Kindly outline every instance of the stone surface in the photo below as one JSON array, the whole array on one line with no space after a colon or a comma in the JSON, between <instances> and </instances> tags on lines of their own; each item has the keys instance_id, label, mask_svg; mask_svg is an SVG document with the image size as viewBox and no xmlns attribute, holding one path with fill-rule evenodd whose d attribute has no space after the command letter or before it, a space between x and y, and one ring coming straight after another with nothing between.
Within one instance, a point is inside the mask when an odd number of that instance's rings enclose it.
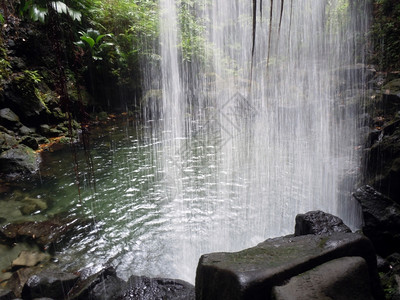
<instances>
[{"instance_id":1,"label":"stone surface","mask_svg":"<svg viewBox=\"0 0 400 300\"><path fill-rule=\"evenodd\" d=\"M368 268L364 259L360 257L344 257L323 264L311 270L291 278L288 283L282 286L275 286L272 291L273 299L278 300L293 300L326 299L349 300L372 300L374 299L371 293L371 281L368 274Z\"/></svg>"},{"instance_id":2,"label":"stone surface","mask_svg":"<svg viewBox=\"0 0 400 300\"><path fill-rule=\"evenodd\" d=\"M80 228L87 223L77 219L72 219L57 217L41 222L34 222L29 221L21 223L10 224L2 227L0 227L0 238L9 242L12 243L19 240L29 240L33 241L43 249L47 249L50 247L56 247L58 243L61 243L72 231Z\"/></svg>"},{"instance_id":3,"label":"stone surface","mask_svg":"<svg viewBox=\"0 0 400 300\"><path fill-rule=\"evenodd\" d=\"M370 277L372 281L372 293L376 299L382 299L383 295L379 283L376 267L376 256L372 244L366 237L351 233L334 233L330 236L310 235L293 237L289 236L267 240L252 248L233 253L215 253L203 255L200 259L197 269L196 278L196 299L218 300L227 299L233 300L238 299L271 299L271 290L273 286L282 284L287 280L294 276L307 271L319 265L334 259L349 256L360 256L366 260Z\"/></svg>"},{"instance_id":4,"label":"stone surface","mask_svg":"<svg viewBox=\"0 0 400 300\"><path fill-rule=\"evenodd\" d=\"M12 262L12 267L32 267L42 262L50 260L50 255L46 253L33 251L22 251L18 257Z\"/></svg>"},{"instance_id":5,"label":"stone surface","mask_svg":"<svg viewBox=\"0 0 400 300\"><path fill-rule=\"evenodd\" d=\"M331 234L337 232L351 232L351 229L343 223L341 219L333 215L320 211L312 211L305 214L298 214L295 219L295 236L305 235L310 234L322 235Z\"/></svg>"},{"instance_id":6,"label":"stone surface","mask_svg":"<svg viewBox=\"0 0 400 300\"><path fill-rule=\"evenodd\" d=\"M2 173L7 174L31 174L37 172L39 168L39 163L40 163L38 155L30 148L24 145L19 145L14 148L12 148L0 154L0 169Z\"/></svg>"},{"instance_id":7,"label":"stone surface","mask_svg":"<svg viewBox=\"0 0 400 300\"><path fill-rule=\"evenodd\" d=\"M121 299L123 292L126 288L127 283L121 279L114 275L110 275L105 277L98 283L97 283L89 293L88 299L99 300L117 299Z\"/></svg>"},{"instance_id":8,"label":"stone surface","mask_svg":"<svg viewBox=\"0 0 400 300\"><path fill-rule=\"evenodd\" d=\"M382 107L385 113L392 113L400 108L400 79L396 79L387 83L383 86L382 105Z\"/></svg>"},{"instance_id":9,"label":"stone surface","mask_svg":"<svg viewBox=\"0 0 400 300\"><path fill-rule=\"evenodd\" d=\"M21 126L21 128L19 128L19 132L21 136L25 136L35 133L35 129L31 128L29 128L26 126Z\"/></svg>"},{"instance_id":10,"label":"stone surface","mask_svg":"<svg viewBox=\"0 0 400 300\"><path fill-rule=\"evenodd\" d=\"M34 150L37 150L39 147L39 145L36 139L30 136L26 136L21 139L20 144L26 145L27 146Z\"/></svg>"},{"instance_id":11,"label":"stone surface","mask_svg":"<svg viewBox=\"0 0 400 300\"><path fill-rule=\"evenodd\" d=\"M69 291L78 279L77 275L70 273L45 270L38 274L32 276L28 279L23 288L22 293L22 298L26 299L30 299L42 297L47 297L57 299L62 299L67 298L68 291Z\"/></svg>"},{"instance_id":12,"label":"stone surface","mask_svg":"<svg viewBox=\"0 0 400 300\"><path fill-rule=\"evenodd\" d=\"M9 280L7 281L6 288L12 290L17 297L21 297L22 288L30 277L34 274L41 271L38 267L34 267L36 268L24 268L20 269L13 273L13 274Z\"/></svg>"},{"instance_id":13,"label":"stone surface","mask_svg":"<svg viewBox=\"0 0 400 300\"><path fill-rule=\"evenodd\" d=\"M7 127L11 127L14 126L20 122L20 121L19 117L10 109L8 108L4 108L0 110L0 124Z\"/></svg>"},{"instance_id":14,"label":"stone surface","mask_svg":"<svg viewBox=\"0 0 400 300\"><path fill-rule=\"evenodd\" d=\"M362 228L364 233L373 243L377 253L385 257L389 254L395 252L400 252L400 206L389 198L380 193L370 186L366 185L358 189L353 195L357 201L361 204L364 220L364 224Z\"/></svg>"},{"instance_id":15,"label":"stone surface","mask_svg":"<svg viewBox=\"0 0 400 300\"><path fill-rule=\"evenodd\" d=\"M41 211L41 212L45 211L48 207L48 206L45 200L36 198L26 197L22 200L23 205L24 206L20 207L20 210L23 215L28 215Z\"/></svg>"},{"instance_id":16,"label":"stone surface","mask_svg":"<svg viewBox=\"0 0 400 300\"><path fill-rule=\"evenodd\" d=\"M128 281L128 289L123 295L121 299L128 300L141 299L145 300L158 299L191 300L195 300L195 290L194 286L186 282L181 280L162 278L150 278L142 276L132 276Z\"/></svg>"},{"instance_id":17,"label":"stone surface","mask_svg":"<svg viewBox=\"0 0 400 300\"><path fill-rule=\"evenodd\" d=\"M0 132L0 152L2 152L8 150L14 146L18 143L16 139L12 136L6 133L2 132Z\"/></svg>"},{"instance_id":18,"label":"stone surface","mask_svg":"<svg viewBox=\"0 0 400 300\"><path fill-rule=\"evenodd\" d=\"M15 299L15 295L13 291L5 289L0 288L0 300L8 300Z\"/></svg>"}]
</instances>

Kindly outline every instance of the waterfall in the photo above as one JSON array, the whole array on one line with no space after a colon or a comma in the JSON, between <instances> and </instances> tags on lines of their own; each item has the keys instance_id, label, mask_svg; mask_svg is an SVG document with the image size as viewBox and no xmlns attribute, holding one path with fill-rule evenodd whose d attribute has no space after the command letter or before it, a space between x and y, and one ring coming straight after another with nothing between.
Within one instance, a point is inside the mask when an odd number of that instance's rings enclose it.
<instances>
[{"instance_id":1,"label":"waterfall","mask_svg":"<svg viewBox=\"0 0 400 300\"><path fill-rule=\"evenodd\" d=\"M351 196L358 174L360 137L358 133L357 108L350 100L363 93L358 83L360 78L347 70L357 63L363 63L363 47L360 39L368 24L366 4L362 1L336 0L269 1L257 2L254 50L253 54L253 2L246 0L215 0L211 1L160 0L160 70L148 71L146 113L147 135L152 141L160 198L161 212L168 221L162 238L168 245L165 255L173 276L193 282L198 258L204 253L219 251L233 251L252 246L268 238L293 233L295 215L312 210L322 210L339 216L354 229L359 227L361 220L359 208Z\"/></svg>"}]
</instances>

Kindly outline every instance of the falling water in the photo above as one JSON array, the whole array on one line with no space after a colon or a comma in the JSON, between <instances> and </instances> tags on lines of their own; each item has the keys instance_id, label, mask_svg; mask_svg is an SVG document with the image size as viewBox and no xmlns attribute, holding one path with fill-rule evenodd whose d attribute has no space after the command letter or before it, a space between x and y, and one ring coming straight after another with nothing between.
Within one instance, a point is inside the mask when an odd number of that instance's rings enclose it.
<instances>
[{"instance_id":1,"label":"falling water","mask_svg":"<svg viewBox=\"0 0 400 300\"><path fill-rule=\"evenodd\" d=\"M220 0L208 1L160 0L161 18L161 71L152 72L147 70L151 77L146 87L150 96L146 108L148 129L147 136L152 142L153 159L155 163L160 212L168 220L161 238L167 246L159 263L168 262L172 276L192 281L199 256L204 253L216 251L233 251L252 246L266 238L293 233L295 214L316 210L322 210L339 216L354 229L361 223L358 207L351 197L357 177L359 158L357 147L359 143L356 105L348 102L362 92L357 83L360 79L348 70L357 63L362 63L363 51L359 37L367 25L367 12L363 1L329 0L275 1L257 1L254 53L253 48L253 2L246 0Z\"/></svg>"}]
</instances>

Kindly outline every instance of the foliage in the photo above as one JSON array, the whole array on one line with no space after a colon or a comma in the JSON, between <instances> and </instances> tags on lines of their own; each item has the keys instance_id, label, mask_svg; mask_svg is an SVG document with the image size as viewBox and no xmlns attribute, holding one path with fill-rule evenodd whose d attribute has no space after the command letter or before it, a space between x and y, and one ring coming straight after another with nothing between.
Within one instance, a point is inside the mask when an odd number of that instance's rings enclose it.
<instances>
[{"instance_id":1,"label":"foliage","mask_svg":"<svg viewBox=\"0 0 400 300\"><path fill-rule=\"evenodd\" d=\"M181 0L179 7L178 17L180 25L181 33L181 44L182 56L184 61L190 61L195 58L201 61L205 61L204 60L206 41L204 37L205 27L204 20L199 16L195 12L199 10L199 5L197 1L191 0Z\"/></svg>"},{"instance_id":2,"label":"foliage","mask_svg":"<svg viewBox=\"0 0 400 300\"><path fill-rule=\"evenodd\" d=\"M374 21L372 27L372 38L374 45L374 49L373 62L377 64L379 69L391 70L400 69L400 3L395 0L375 0L374 5Z\"/></svg>"},{"instance_id":3,"label":"foliage","mask_svg":"<svg viewBox=\"0 0 400 300\"><path fill-rule=\"evenodd\" d=\"M21 15L26 15L34 21L39 21L44 24L49 13L49 8L59 14L64 14L69 16L73 20L81 21L81 13L78 11L68 6L62 1L52 1L48 2L36 0L37 1L31 0L22 0L20 6L19 11Z\"/></svg>"},{"instance_id":4,"label":"foliage","mask_svg":"<svg viewBox=\"0 0 400 300\"><path fill-rule=\"evenodd\" d=\"M79 31L80 37L80 41L76 42L75 44L80 47L85 48L89 48L90 53L93 59L96 60L102 60L102 50L106 48L114 46L114 43L108 42L102 42L103 38L108 37L112 38L112 34L102 34L97 30L90 28L85 32L83 31Z\"/></svg>"}]
</instances>

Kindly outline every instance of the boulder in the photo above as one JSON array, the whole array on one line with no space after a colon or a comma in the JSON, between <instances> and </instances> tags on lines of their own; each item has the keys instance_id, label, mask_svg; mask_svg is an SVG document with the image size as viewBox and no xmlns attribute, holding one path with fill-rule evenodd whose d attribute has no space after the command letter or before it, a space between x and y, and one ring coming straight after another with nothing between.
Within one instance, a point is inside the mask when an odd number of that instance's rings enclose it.
<instances>
[{"instance_id":1,"label":"boulder","mask_svg":"<svg viewBox=\"0 0 400 300\"><path fill-rule=\"evenodd\" d=\"M0 288L0 300L11 300L16 298L14 292L10 290L6 289L4 289Z\"/></svg>"},{"instance_id":2,"label":"boulder","mask_svg":"<svg viewBox=\"0 0 400 300\"><path fill-rule=\"evenodd\" d=\"M21 296L22 289L25 284L30 277L36 273L40 272L42 270L38 267L33 267L35 268L22 268L13 273L10 279L7 281L6 288L12 290L17 297Z\"/></svg>"},{"instance_id":3,"label":"boulder","mask_svg":"<svg viewBox=\"0 0 400 300\"><path fill-rule=\"evenodd\" d=\"M394 252L400 252L400 206L392 200L374 189L370 186L366 185L358 189L353 195L356 200L361 204L362 211L364 219L364 223L362 228L363 232L373 243L378 254L382 255L384 257Z\"/></svg>"},{"instance_id":4,"label":"boulder","mask_svg":"<svg viewBox=\"0 0 400 300\"><path fill-rule=\"evenodd\" d=\"M375 134L374 143L367 151L364 164L366 167L367 180L368 184L391 198L399 204L400 204L400 185L398 184L400 181L400 119L396 119L383 126L381 131Z\"/></svg>"},{"instance_id":5,"label":"boulder","mask_svg":"<svg viewBox=\"0 0 400 300\"><path fill-rule=\"evenodd\" d=\"M374 300L371 291L371 280L369 277L367 264L363 258L359 257L345 257L336 259L323 264L311 270L291 278L288 282L281 286L275 286L272 291L273 299L278 300L287 300L294 299L298 300L321 299L361 300Z\"/></svg>"},{"instance_id":6,"label":"boulder","mask_svg":"<svg viewBox=\"0 0 400 300\"><path fill-rule=\"evenodd\" d=\"M21 139L20 144L26 145L27 146L34 150L37 150L39 147L39 145L36 139L30 136L26 136Z\"/></svg>"},{"instance_id":7,"label":"boulder","mask_svg":"<svg viewBox=\"0 0 400 300\"><path fill-rule=\"evenodd\" d=\"M392 113L396 111L400 108L400 79L396 79L389 82L383 86L382 103L382 107L385 113Z\"/></svg>"},{"instance_id":8,"label":"boulder","mask_svg":"<svg viewBox=\"0 0 400 300\"><path fill-rule=\"evenodd\" d=\"M270 239L252 248L232 253L214 253L201 256L196 273L196 300L228 299L232 300L239 299L243 300L248 299L271 299L271 292L273 287L283 284L292 277L310 270L322 264L335 259L350 256L358 256L364 258L368 267L368 273L371 280L371 290L375 299L383 299L383 293L380 286L377 272L376 257L373 247L369 239L359 234L338 232L327 236L318 235L292 236Z\"/></svg>"},{"instance_id":9,"label":"boulder","mask_svg":"<svg viewBox=\"0 0 400 300\"><path fill-rule=\"evenodd\" d=\"M47 297L55 299L66 299L68 292L73 286L78 279L77 275L70 273L53 271L49 270L45 270L30 277L26 282L22 290L22 295L21 293L23 299L30 299L42 297Z\"/></svg>"},{"instance_id":10,"label":"boulder","mask_svg":"<svg viewBox=\"0 0 400 300\"><path fill-rule=\"evenodd\" d=\"M6 133L2 132L0 132L0 152L2 152L10 149L18 143L16 139L12 136Z\"/></svg>"},{"instance_id":11,"label":"boulder","mask_svg":"<svg viewBox=\"0 0 400 300\"><path fill-rule=\"evenodd\" d=\"M18 145L0 154L0 168L3 173L8 174L32 174L38 171L40 162L38 154L30 148L24 145Z\"/></svg>"},{"instance_id":12,"label":"boulder","mask_svg":"<svg viewBox=\"0 0 400 300\"><path fill-rule=\"evenodd\" d=\"M295 236L305 235L309 234L320 235L332 234L336 232L351 232L351 229L343 223L343 222L340 218L325 212L319 211L312 211L305 214L298 214L295 219Z\"/></svg>"},{"instance_id":13,"label":"boulder","mask_svg":"<svg viewBox=\"0 0 400 300\"><path fill-rule=\"evenodd\" d=\"M116 272L113 267L109 267L93 274L92 274L90 269L85 269L80 272L80 277L68 294L68 299L80 299L84 300L87 299L91 299L89 295L91 294L93 289L101 282L106 278L110 276L116 277ZM126 283L120 283L125 287Z\"/></svg>"},{"instance_id":14,"label":"boulder","mask_svg":"<svg viewBox=\"0 0 400 300\"><path fill-rule=\"evenodd\" d=\"M38 222L28 221L26 222L9 224L0 228L0 238L11 243L20 240L29 240L34 242L45 250L51 247L55 247L62 244L61 241L65 240L69 234L76 230L84 229L83 226L88 224L78 219L55 217L46 221Z\"/></svg>"},{"instance_id":15,"label":"boulder","mask_svg":"<svg viewBox=\"0 0 400 300\"><path fill-rule=\"evenodd\" d=\"M45 211L48 207L47 203L43 199L27 197L22 200L23 205L20 208L21 213L24 215L30 215L34 213Z\"/></svg>"},{"instance_id":16,"label":"boulder","mask_svg":"<svg viewBox=\"0 0 400 300\"><path fill-rule=\"evenodd\" d=\"M0 124L8 128L13 127L19 124L20 122L20 120L18 116L9 108L4 108L0 110Z\"/></svg>"},{"instance_id":17,"label":"boulder","mask_svg":"<svg viewBox=\"0 0 400 300\"><path fill-rule=\"evenodd\" d=\"M105 276L99 283L97 283L89 293L88 299L98 300L119 299L123 299L122 294L126 287L127 283L115 275ZM146 298L141 298L144 299Z\"/></svg>"},{"instance_id":18,"label":"boulder","mask_svg":"<svg viewBox=\"0 0 400 300\"><path fill-rule=\"evenodd\" d=\"M37 265L42 262L49 261L50 259L50 255L46 253L34 251L29 251L23 250L19 255L12 263L12 267L14 268L27 267L32 267Z\"/></svg>"},{"instance_id":19,"label":"boulder","mask_svg":"<svg viewBox=\"0 0 400 300\"><path fill-rule=\"evenodd\" d=\"M23 126L20 127L18 133L22 136L27 136L31 134L35 133L35 129L33 128L28 128L28 127L23 125Z\"/></svg>"},{"instance_id":20,"label":"boulder","mask_svg":"<svg viewBox=\"0 0 400 300\"><path fill-rule=\"evenodd\" d=\"M195 300L195 290L194 286L186 282L181 280L162 278L150 278L142 276L131 276L128 281L128 289L123 295L122 299L128 300L132 299L163 299L186 300Z\"/></svg>"}]
</instances>

